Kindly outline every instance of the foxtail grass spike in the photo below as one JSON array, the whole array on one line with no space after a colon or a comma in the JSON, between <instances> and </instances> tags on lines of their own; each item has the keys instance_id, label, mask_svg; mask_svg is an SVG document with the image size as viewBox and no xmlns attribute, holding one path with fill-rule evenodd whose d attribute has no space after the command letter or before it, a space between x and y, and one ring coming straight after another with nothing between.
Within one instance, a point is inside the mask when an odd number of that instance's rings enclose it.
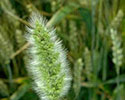
<instances>
[{"instance_id":1,"label":"foxtail grass spike","mask_svg":"<svg viewBox=\"0 0 125 100\"><path fill-rule=\"evenodd\" d=\"M30 47L28 51L29 56L28 65L27 64L28 71L32 78L34 82L34 88L36 92L39 96L41 100L60 100L61 97L65 96L69 89L70 85L71 77L69 68L66 56L66 53L62 46L61 42L57 37L55 33L55 30L53 29L48 28L46 24L47 23L46 19L42 17L37 13L33 13L31 16L30 23L33 27L33 29L29 28L27 28L27 30L28 34L26 38L30 44Z\"/></svg>"}]
</instances>

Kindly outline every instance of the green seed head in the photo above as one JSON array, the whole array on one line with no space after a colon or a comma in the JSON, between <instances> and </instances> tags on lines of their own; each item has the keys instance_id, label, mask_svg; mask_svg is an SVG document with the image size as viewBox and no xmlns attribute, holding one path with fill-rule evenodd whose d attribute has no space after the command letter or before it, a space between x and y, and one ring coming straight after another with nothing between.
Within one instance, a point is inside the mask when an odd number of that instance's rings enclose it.
<instances>
[{"instance_id":1,"label":"green seed head","mask_svg":"<svg viewBox=\"0 0 125 100\"><path fill-rule=\"evenodd\" d=\"M63 50L62 45L58 38L57 37L54 30L49 30L46 25L45 20L46 19L42 18L39 14L33 13L35 14L32 14L30 22L31 22L31 24L34 28L32 29L28 28L28 32L29 34L27 38L27 39L31 46L30 47L29 52L30 56L27 67L28 67L28 70L34 81L34 88L39 95L41 99L42 100L57 100L59 99L67 93L70 86L71 76L70 77L70 72L66 58L66 53L64 49Z\"/></svg>"}]
</instances>

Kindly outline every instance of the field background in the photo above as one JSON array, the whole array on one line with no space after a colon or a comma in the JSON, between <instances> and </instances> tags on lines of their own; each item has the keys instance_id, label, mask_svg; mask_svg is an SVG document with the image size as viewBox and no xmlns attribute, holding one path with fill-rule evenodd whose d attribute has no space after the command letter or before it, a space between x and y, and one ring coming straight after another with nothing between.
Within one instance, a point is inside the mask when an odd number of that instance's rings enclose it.
<instances>
[{"instance_id":1,"label":"field background","mask_svg":"<svg viewBox=\"0 0 125 100\"><path fill-rule=\"evenodd\" d=\"M125 0L0 0L0 100L39 100L38 95L33 91L30 78L27 73L25 63L27 62L26 57L26 50L29 46L25 39L26 31L25 26L32 27L28 22L28 18L32 12L38 12L42 15L48 19L48 24L56 28L56 33L61 40L64 46L68 52L67 56L69 61L73 79L71 87L68 94L61 100L125 100L125 38L125 15L124 17L125 9Z\"/></svg>"}]
</instances>

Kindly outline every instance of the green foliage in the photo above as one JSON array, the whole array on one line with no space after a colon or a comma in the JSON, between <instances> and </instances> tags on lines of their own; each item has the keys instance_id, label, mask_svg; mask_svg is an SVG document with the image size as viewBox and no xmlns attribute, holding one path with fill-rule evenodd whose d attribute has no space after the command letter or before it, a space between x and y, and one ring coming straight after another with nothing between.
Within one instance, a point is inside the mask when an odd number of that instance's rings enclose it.
<instances>
[{"instance_id":1,"label":"green foliage","mask_svg":"<svg viewBox=\"0 0 125 100\"><path fill-rule=\"evenodd\" d=\"M54 52L54 45L53 38L47 33L51 33L52 29L50 28L56 26L56 32L54 36L58 37L62 40L62 44L66 47L67 51L67 57L70 63L69 66L71 69L71 73L73 77L71 87L68 94L60 100L124 100L125 86L125 60L124 62L125 54L125 19L124 15L125 11L125 0L0 0L0 100L39 100L38 96L34 91L31 84L33 80L34 82L33 84L37 89L38 83L36 87L34 76L37 75L35 69L33 68L37 67L39 71L44 74L39 76L40 80L44 80L47 84L43 87L47 87L47 90L41 88L40 90L44 90L51 98L50 94L53 93L53 100L57 99L61 90L62 85L61 83L65 76L65 73L62 73L62 77L58 78L57 79L57 75L60 71L61 62L57 62L59 57L59 54L63 52L63 50L59 52ZM27 21L33 12L39 12L43 16L47 18L48 22L45 26L41 26L44 22L38 18L38 20L34 24ZM31 79L27 73L26 68L31 69L31 71L27 71L32 74ZM33 67L33 64L40 64L35 60L41 61L40 66ZM33 43L29 43L34 39L35 48L33 48ZM29 49L29 55L27 55L25 49ZM30 29L26 33L26 25ZM26 62L27 63L32 63L31 65L27 66ZM25 37L30 40L27 43ZM49 86L51 82L53 86ZM47 68L40 67L41 65ZM31 59L36 56L37 58ZM55 84L61 84L59 86ZM37 53L34 49L38 51ZM42 95L41 92L39 95ZM47 29L43 28L47 27Z\"/></svg>"}]
</instances>

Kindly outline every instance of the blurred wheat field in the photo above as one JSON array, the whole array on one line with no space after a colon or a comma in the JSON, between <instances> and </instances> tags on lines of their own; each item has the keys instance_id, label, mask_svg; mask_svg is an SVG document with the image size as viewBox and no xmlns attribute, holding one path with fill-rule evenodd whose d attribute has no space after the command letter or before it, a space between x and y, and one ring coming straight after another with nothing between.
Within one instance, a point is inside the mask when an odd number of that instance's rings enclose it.
<instances>
[{"instance_id":1,"label":"blurred wheat field","mask_svg":"<svg viewBox=\"0 0 125 100\"><path fill-rule=\"evenodd\" d=\"M62 100L125 100L125 15L124 17L125 9L125 0L0 0L0 100L40 100L38 96L32 88L32 81L30 77L27 73L26 66L27 59L26 50L28 49L29 45L25 38L26 34L26 27L33 27L29 24L28 19L32 12L39 12L40 14L48 19L47 25L57 28L56 29L57 36L61 39L63 44L67 50L68 55L68 59L70 63L70 67L72 76L72 82L71 87L68 93Z\"/></svg>"}]
</instances>

